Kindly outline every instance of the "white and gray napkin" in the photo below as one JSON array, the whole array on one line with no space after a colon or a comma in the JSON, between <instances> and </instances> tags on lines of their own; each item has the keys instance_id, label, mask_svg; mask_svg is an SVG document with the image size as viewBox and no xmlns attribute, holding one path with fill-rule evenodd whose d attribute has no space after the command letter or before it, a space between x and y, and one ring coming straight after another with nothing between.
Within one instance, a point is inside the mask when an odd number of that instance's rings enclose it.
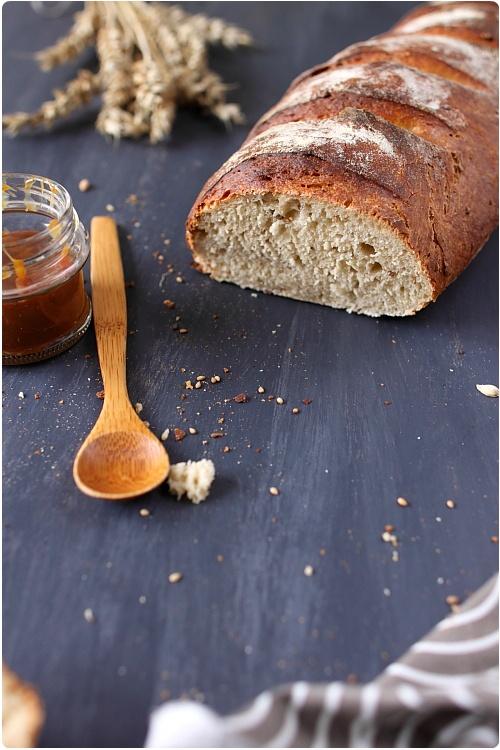
<instances>
[{"instance_id":1,"label":"white and gray napkin","mask_svg":"<svg viewBox=\"0 0 500 750\"><path fill-rule=\"evenodd\" d=\"M150 748L181 747L315 747L320 748L373 747L496 747L498 739L498 577L486 583L453 614L442 621L423 639L370 683L360 686L339 683L317 684L298 682L261 693L252 703L240 712L224 717L199 704L188 701L177 701L164 704L153 712L145 745Z\"/></svg>"}]
</instances>

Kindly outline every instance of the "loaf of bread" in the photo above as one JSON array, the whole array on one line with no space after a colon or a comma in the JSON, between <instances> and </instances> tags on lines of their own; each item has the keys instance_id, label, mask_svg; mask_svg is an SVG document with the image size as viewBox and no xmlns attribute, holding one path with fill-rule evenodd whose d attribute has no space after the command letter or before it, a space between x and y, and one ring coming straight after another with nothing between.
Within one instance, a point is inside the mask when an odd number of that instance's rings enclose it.
<instances>
[{"instance_id":1,"label":"loaf of bread","mask_svg":"<svg viewBox=\"0 0 500 750\"><path fill-rule=\"evenodd\" d=\"M197 199L187 220L187 240L199 269L216 279L276 294L374 316L413 314L435 299L462 272L484 244L497 224L498 181L498 8L493 2L455 2L421 5L396 24L390 32L353 46L296 78L279 102L259 120L240 149L209 179Z\"/></svg>"}]
</instances>

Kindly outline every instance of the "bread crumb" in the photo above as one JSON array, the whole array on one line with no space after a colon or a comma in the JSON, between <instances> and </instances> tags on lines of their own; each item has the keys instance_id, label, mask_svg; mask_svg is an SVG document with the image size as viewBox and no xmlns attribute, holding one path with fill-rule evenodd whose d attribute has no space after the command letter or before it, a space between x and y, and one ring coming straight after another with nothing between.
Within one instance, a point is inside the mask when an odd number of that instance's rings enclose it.
<instances>
[{"instance_id":1,"label":"bread crumb","mask_svg":"<svg viewBox=\"0 0 500 750\"><path fill-rule=\"evenodd\" d=\"M499 398L499 389L497 386L489 384L476 384L476 389L483 395L494 398Z\"/></svg>"},{"instance_id":2,"label":"bread crumb","mask_svg":"<svg viewBox=\"0 0 500 750\"><path fill-rule=\"evenodd\" d=\"M134 407L137 414L140 414L143 410L143 404L139 402L137 402Z\"/></svg>"},{"instance_id":3,"label":"bread crumb","mask_svg":"<svg viewBox=\"0 0 500 750\"><path fill-rule=\"evenodd\" d=\"M274 496L276 496L280 494L280 490L276 487L275 486L271 486L269 489L269 493Z\"/></svg>"},{"instance_id":4,"label":"bread crumb","mask_svg":"<svg viewBox=\"0 0 500 750\"><path fill-rule=\"evenodd\" d=\"M30 685L24 682L4 664L2 668L2 738L4 747L36 747L39 734L44 721L44 712L42 703L35 689Z\"/></svg>"},{"instance_id":5,"label":"bread crumb","mask_svg":"<svg viewBox=\"0 0 500 750\"><path fill-rule=\"evenodd\" d=\"M304 569L304 575L308 577L310 577L314 575L315 571L312 565L306 565Z\"/></svg>"},{"instance_id":6,"label":"bread crumb","mask_svg":"<svg viewBox=\"0 0 500 750\"><path fill-rule=\"evenodd\" d=\"M183 577L183 574L179 572L172 572L168 577L169 582L173 584L177 583L181 581Z\"/></svg>"},{"instance_id":7,"label":"bread crumb","mask_svg":"<svg viewBox=\"0 0 500 750\"><path fill-rule=\"evenodd\" d=\"M91 184L89 180L86 178L84 178L80 180L78 184L78 188L80 192L86 192L91 188Z\"/></svg>"},{"instance_id":8,"label":"bread crumb","mask_svg":"<svg viewBox=\"0 0 500 750\"><path fill-rule=\"evenodd\" d=\"M276 403L279 405L283 405L285 403L283 398L281 397L277 397L276 399Z\"/></svg>"},{"instance_id":9,"label":"bread crumb","mask_svg":"<svg viewBox=\"0 0 500 750\"><path fill-rule=\"evenodd\" d=\"M83 613L84 620L88 623L94 623L95 621L95 616L93 610L90 608L86 608Z\"/></svg>"},{"instance_id":10,"label":"bread crumb","mask_svg":"<svg viewBox=\"0 0 500 750\"><path fill-rule=\"evenodd\" d=\"M208 459L203 459L199 461L193 461L181 462L171 466L168 481L169 489L171 493L177 495L178 500L185 494L189 500L197 505L208 497L213 480L215 476L215 468L213 462Z\"/></svg>"},{"instance_id":11,"label":"bread crumb","mask_svg":"<svg viewBox=\"0 0 500 750\"><path fill-rule=\"evenodd\" d=\"M160 441L165 441L167 440L169 436L170 430L171 429L167 428L162 432L160 439L162 440Z\"/></svg>"},{"instance_id":12,"label":"bread crumb","mask_svg":"<svg viewBox=\"0 0 500 750\"><path fill-rule=\"evenodd\" d=\"M244 393L240 393L233 397L233 401L237 403L247 403L250 399L248 395Z\"/></svg>"},{"instance_id":13,"label":"bread crumb","mask_svg":"<svg viewBox=\"0 0 500 750\"><path fill-rule=\"evenodd\" d=\"M396 503L401 507L408 507L410 506L410 502L405 498L403 497L399 497L396 499Z\"/></svg>"},{"instance_id":14,"label":"bread crumb","mask_svg":"<svg viewBox=\"0 0 500 750\"><path fill-rule=\"evenodd\" d=\"M139 515L142 517L149 517L150 515L150 511L146 508L141 508L139 511Z\"/></svg>"},{"instance_id":15,"label":"bread crumb","mask_svg":"<svg viewBox=\"0 0 500 750\"><path fill-rule=\"evenodd\" d=\"M105 208L106 210L107 211L111 213L115 211L115 208L113 204L106 204Z\"/></svg>"}]
</instances>

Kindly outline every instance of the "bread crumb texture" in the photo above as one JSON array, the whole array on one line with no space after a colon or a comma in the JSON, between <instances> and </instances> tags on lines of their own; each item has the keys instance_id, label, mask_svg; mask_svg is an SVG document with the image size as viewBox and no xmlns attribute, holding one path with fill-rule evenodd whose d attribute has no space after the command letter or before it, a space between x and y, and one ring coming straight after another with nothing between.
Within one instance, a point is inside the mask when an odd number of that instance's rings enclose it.
<instances>
[{"instance_id":1,"label":"bread crumb texture","mask_svg":"<svg viewBox=\"0 0 500 750\"><path fill-rule=\"evenodd\" d=\"M352 210L299 196L266 194L237 197L201 214L196 238L195 257L215 279L231 281L241 286L375 316L383 314L396 316L411 314L432 300L432 289L417 259L395 235L375 220Z\"/></svg>"},{"instance_id":2,"label":"bread crumb texture","mask_svg":"<svg viewBox=\"0 0 500 750\"><path fill-rule=\"evenodd\" d=\"M3 694L2 701L3 710L2 715L2 732L3 746L8 747L20 748L35 747L44 719L44 712L42 703L35 689L23 681L4 664L2 672L3 679L2 684L2 690Z\"/></svg>"},{"instance_id":3,"label":"bread crumb texture","mask_svg":"<svg viewBox=\"0 0 500 750\"><path fill-rule=\"evenodd\" d=\"M203 501L208 497L212 483L215 477L215 468L213 462L208 459L203 459L198 461L190 461L177 463L171 466L168 481L169 489L172 494L176 495L178 500L185 495L193 504L198 504Z\"/></svg>"}]
</instances>

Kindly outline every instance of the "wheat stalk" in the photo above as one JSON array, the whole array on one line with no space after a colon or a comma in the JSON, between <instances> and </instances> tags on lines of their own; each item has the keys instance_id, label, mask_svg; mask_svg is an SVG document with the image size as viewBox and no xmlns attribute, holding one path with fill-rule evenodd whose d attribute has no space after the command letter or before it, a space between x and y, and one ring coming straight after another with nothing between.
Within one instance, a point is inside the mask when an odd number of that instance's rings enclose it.
<instances>
[{"instance_id":1,"label":"wheat stalk","mask_svg":"<svg viewBox=\"0 0 500 750\"><path fill-rule=\"evenodd\" d=\"M3 116L3 125L13 136L24 130L42 126L47 128L83 106L96 94L101 93L102 105L96 121L98 131L113 138L136 138L147 135L153 144L163 140L170 134L178 105L195 104L227 124L243 122L243 116L239 106L225 101L229 87L208 65L208 49L210 45L219 44L229 49L249 45L253 42L247 32L220 19L208 17L202 14L190 15L174 4L127 1L86 2L83 11L77 13L70 31L52 46L35 54L42 70L49 70L78 56L85 48L95 45L99 64L98 74L84 69L62 89L55 91L53 100L46 102L34 113L16 113Z\"/></svg>"}]
</instances>

